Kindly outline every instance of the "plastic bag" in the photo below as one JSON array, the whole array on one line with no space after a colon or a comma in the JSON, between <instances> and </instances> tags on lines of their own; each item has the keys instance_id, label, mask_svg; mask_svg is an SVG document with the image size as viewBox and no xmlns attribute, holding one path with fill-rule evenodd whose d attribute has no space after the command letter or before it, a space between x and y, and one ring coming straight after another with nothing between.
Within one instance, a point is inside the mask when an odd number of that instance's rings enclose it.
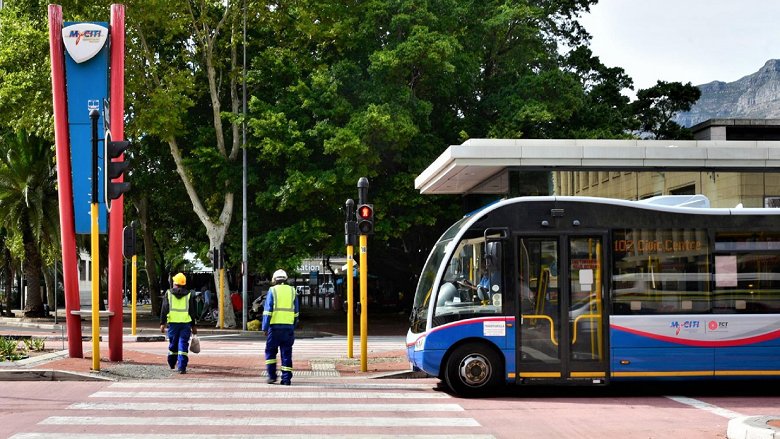
<instances>
[{"instance_id":1,"label":"plastic bag","mask_svg":"<svg viewBox=\"0 0 780 439\"><path fill-rule=\"evenodd\" d=\"M197 354L201 351L200 341L197 335L193 335L190 342L190 351Z\"/></svg>"},{"instance_id":2,"label":"plastic bag","mask_svg":"<svg viewBox=\"0 0 780 439\"><path fill-rule=\"evenodd\" d=\"M256 319L251 321L247 323L247 330L250 331L259 331L261 325L260 321Z\"/></svg>"}]
</instances>

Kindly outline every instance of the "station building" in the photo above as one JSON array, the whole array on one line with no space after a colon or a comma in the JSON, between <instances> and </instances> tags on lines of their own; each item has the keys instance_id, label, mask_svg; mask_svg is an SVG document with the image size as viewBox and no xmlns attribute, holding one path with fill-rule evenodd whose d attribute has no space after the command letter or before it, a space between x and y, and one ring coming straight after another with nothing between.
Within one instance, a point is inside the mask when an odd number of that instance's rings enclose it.
<instances>
[{"instance_id":1,"label":"station building","mask_svg":"<svg viewBox=\"0 0 780 439\"><path fill-rule=\"evenodd\" d=\"M686 141L668 140L540 139L473 139L449 147L415 179L415 187L424 194L461 194L465 210L476 208L493 199L529 195L564 195L591 196L635 200L661 195L703 194L709 198L712 207L780 207L780 119L712 119L692 127L695 140Z\"/></svg>"}]
</instances>

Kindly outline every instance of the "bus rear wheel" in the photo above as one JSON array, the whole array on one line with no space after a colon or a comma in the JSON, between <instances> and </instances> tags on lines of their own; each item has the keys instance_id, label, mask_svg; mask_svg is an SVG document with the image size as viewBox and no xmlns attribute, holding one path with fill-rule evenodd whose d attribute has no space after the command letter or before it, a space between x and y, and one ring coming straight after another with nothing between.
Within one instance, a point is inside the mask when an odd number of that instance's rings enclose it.
<instances>
[{"instance_id":1,"label":"bus rear wheel","mask_svg":"<svg viewBox=\"0 0 780 439\"><path fill-rule=\"evenodd\" d=\"M470 343L456 348L448 358L444 376L446 383L453 392L462 396L475 396L495 389L499 382L503 373L499 357L493 350L483 345L475 343Z\"/></svg>"}]
</instances>

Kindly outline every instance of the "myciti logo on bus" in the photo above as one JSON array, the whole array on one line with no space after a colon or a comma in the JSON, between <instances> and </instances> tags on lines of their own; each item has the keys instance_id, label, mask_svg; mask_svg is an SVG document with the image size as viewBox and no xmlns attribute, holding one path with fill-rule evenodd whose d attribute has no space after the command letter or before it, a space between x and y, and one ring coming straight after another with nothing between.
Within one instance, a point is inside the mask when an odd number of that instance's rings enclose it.
<instances>
[{"instance_id":1,"label":"myciti logo on bus","mask_svg":"<svg viewBox=\"0 0 780 439\"><path fill-rule=\"evenodd\" d=\"M696 320L687 320L683 321L670 321L670 327L675 329L675 335L679 335L679 334L682 329L691 330L699 329L701 326L700 321Z\"/></svg>"},{"instance_id":2,"label":"myciti logo on bus","mask_svg":"<svg viewBox=\"0 0 780 439\"><path fill-rule=\"evenodd\" d=\"M65 48L76 63L82 63L96 56L104 46L108 37L108 30L106 27L92 23L78 23L62 28L62 35Z\"/></svg>"}]
</instances>

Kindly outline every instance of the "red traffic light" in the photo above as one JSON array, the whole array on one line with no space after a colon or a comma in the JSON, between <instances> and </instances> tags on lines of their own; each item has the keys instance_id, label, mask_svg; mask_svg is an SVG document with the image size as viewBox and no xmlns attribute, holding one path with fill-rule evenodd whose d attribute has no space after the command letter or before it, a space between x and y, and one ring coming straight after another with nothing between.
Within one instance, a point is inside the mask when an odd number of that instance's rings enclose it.
<instances>
[{"instance_id":1,"label":"red traffic light","mask_svg":"<svg viewBox=\"0 0 780 439\"><path fill-rule=\"evenodd\" d=\"M357 215L359 219L362 219L367 220L372 218L373 216L373 210L372 206L363 204L365 205L358 206Z\"/></svg>"},{"instance_id":2,"label":"red traffic light","mask_svg":"<svg viewBox=\"0 0 780 439\"><path fill-rule=\"evenodd\" d=\"M374 224L374 219L373 204L362 204L357 206L356 214L358 234L363 235L369 235L373 234Z\"/></svg>"}]
</instances>

